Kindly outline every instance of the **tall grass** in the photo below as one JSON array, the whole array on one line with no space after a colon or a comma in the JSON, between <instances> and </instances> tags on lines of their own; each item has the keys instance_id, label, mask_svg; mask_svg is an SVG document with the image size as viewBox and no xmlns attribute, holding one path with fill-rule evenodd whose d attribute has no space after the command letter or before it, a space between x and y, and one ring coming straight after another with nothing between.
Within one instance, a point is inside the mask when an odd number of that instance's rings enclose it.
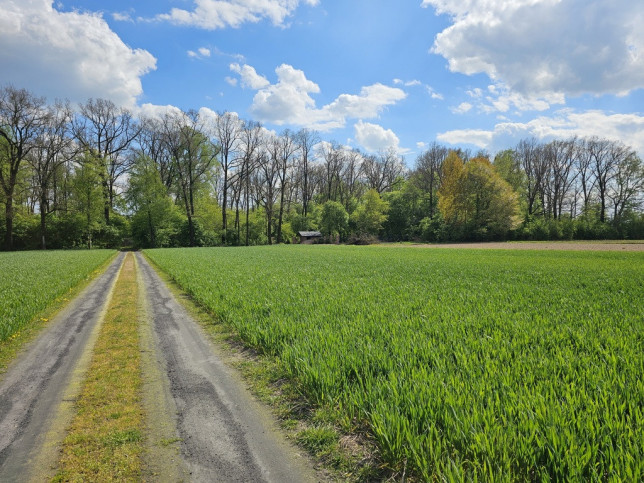
<instances>
[{"instance_id":1,"label":"tall grass","mask_svg":"<svg viewBox=\"0 0 644 483\"><path fill-rule=\"evenodd\" d=\"M114 250L102 250L82 251L56 251L0 253L0 342L6 340L17 332L54 301L57 297L61 297L88 276L98 267L114 254Z\"/></svg>"},{"instance_id":2,"label":"tall grass","mask_svg":"<svg viewBox=\"0 0 644 483\"><path fill-rule=\"evenodd\" d=\"M276 356L312 403L337 408L345 425L367 426L379 444L383 460L394 469L407 468L424 480L469 478L502 480L621 479L636 481L644 477L644 257L640 253L513 251L433 250L404 247L277 246L242 249L199 249L151 250L146 253L194 297L236 329L248 344Z\"/></svg>"}]
</instances>

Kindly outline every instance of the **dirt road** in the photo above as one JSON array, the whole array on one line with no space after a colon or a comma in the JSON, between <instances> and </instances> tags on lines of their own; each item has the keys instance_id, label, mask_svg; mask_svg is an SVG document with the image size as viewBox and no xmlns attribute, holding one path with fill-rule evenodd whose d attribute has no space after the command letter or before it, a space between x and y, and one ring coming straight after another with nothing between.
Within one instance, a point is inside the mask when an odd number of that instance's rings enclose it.
<instances>
[{"instance_id":1,"label":"dirt road","mask_svg":"<svg viewBox=\"0 0 644 483\"><path fill-rule=\"evenodd\" d=\"M143 358L144 404L148 416L147 477L150 481L303 482L318 480L306 461L280 434L269 412L252 398L239 378L217 357L215 349L197 324L177 302L164 283L141 255L137 253L141 297L139 327ZM74 401L79 391L123 257L122 253L108 269L70 304L11 366L0 386L0 481L43 481L51 477L57 461L58 449L74 411Z\"/></svg>"},{"instance_id":2,"label":"dirt road","mask_svg":"<svg viewBox=\"0 0 644 483\"><path fill-rule=\"evenodd\" d=\"M0 481L24 481L43 478L57 458L56 445L61 441L72 409L70 402L74 397L100 327L100 323L123 259L121 253L101 276L94 281L52 321L50 325L12 365L0 385Z\"/></svg>"}]
</instances>

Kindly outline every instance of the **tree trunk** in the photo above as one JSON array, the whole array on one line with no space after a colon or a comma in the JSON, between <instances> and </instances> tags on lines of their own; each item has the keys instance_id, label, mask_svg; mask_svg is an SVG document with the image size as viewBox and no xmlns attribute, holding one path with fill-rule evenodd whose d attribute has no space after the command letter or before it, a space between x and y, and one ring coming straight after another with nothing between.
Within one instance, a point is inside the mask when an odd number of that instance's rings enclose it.
<instances>
[{"instance_id":1,"label":"tree trunk","mask_svg":"<svg viewBox=\"0 0 644 483\"><path fill-rule=\"evenodd\" d=\"M227 170L224 173L223 194L222 192L223 197L222 202L222 244L224 245L226 244L227 232L227 193L228 187Z\"/></svg>"},{"instance_id":2,"label":"tree trunk","mask_svg":"<svg viewBox=\"0 0 644 483\"><path fill-rule=\"evenodd\" d=\"M47 212L46 203L46 199L43 197L41 197L40 202L40 221L41 243L41 249L46 251L46 216Z\"/></svg>"},{"instance_id":3,"label":"tree trunk","mask_svg":"<svg viewBox=\"0 0 644 483\"><path fill-rule=\"evenodd\" d=\"M148 207L148 224L149 228L150 238L151 247L154 248L156 247L156 243L155 238L153 223L152 222L151 211Z\"/></svg>"},{"instance_id":4,"label":"tree trunk","mask_svg":"<svg viewBox=\"0 0 644 483\"><path fill-rule=\"evenodd\" d=\"M4 249L8 251L14 250L13 249L13 193L9 194L11 195L7 195L6 201L5 212L5 221L6 231L4 241Z\"/></svg>"}]
</instances>

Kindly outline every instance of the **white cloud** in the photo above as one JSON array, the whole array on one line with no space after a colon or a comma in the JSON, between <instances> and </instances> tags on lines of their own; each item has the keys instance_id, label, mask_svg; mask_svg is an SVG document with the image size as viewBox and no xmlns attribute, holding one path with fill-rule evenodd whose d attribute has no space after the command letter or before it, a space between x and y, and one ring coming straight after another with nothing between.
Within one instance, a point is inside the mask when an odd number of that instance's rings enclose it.
<instances>
[{"instance_id":1,"label":"white cloud","mask_svg":"<svg viewBox=\"0 0 644 483\"><path fill-rule=\"evenodd\" d=\"M422 85L421 81L418 80L404 81L398 78L394 78L396 79L393 79L393 83L397 85L402 85L406 87L410 87Z\"/></svg>"},{"instance_id":2,"label":"white cloud","mask_svg":"<svg viewBox=\"0 0 644 483\"><path fill-rule=\"evenodd\" d=\"M285 19L291 15L300 4L300 0L194 0L194 10L187 10L174 7L169 13L158 15L155 20L166 21L179 25L193 26L209 30L231 27L236 28L247 22L256 23L264 19L269 19L275 26L284 26ZM306 0L303 2L313 7L318 4L320 0Z\"/></svg>"},{"instance_id":3,"label":"white cloud","mask_svg":"<svg viewBox=\"0 0 644 483\"><path fill-rule=\"evenodd\" d=\"M121 106L134 107L138 96L142 94L141 76L156 68L156 59L146 50L129 48L110 28L100 15L75 12L60 12L53 8L51 0L24 0L20 2L3 1L0 10L0 62L4 82L9 82L50 98L66 98L74 102L83 102L92 97L108 98Z\"/></svg>"},{"instance_id":4,"label":"white cloud","mask_svg":"<svg viewBox=\"0 0 644 483\"><path fill-rule=\"evenodd\" d=\"M367 150L371 152L375 152L388 149L389 148L399 149L399 139L393 131L376 124L367 123L360 120L354 125L356 141L360 144Z\"/></svg>"},{"instance_id":5,"label":"white cloud","mask_svg":"<svg viewBox=\"0 0 644 483\"><path fill-rule=\"evenodd\" d=\"M386 106L392 105L406 97L406 93L400 89L379 84L363 87L359 94L341 94L334 101L318 109L312 95L320 93L320 87L314 82L306 78L305 73L285 63L276 68L277 82L273 85L264 77L258 74L253 67L247 65L231 64L230 69L240 75L243 86L249 87L258 91L254 97L250 112L259 120L279 124L293 124L321 130L327 130L343 127L347 118L360 119L376 118Z\"/></svg>"},{"instance_id":6,"label":"white cloud","mask_svg":"<svg viewBox=\"0 0 644 483\"><path fill-rule=\"evenodd\" d=\"M396 104L394 103L405 98L406 94L400 89L387 86L378 83L373 85L362 88L359 95L342 94L330 104L323 108L339 116L357 118L372 118L377 116L384 106Z\"/></svg>"},{"instance_id":7,"label":"white cloud","mask_svg":"<svg viewBox=\"0 0 644 483\"><path fill-rule=\"evenodd\" d=\"M189 57L194 58L207 58L211 56L211 50L205 47L201 47L196 51L188 50L187 53Z\"/></svg>"},{"instance_id":8,"label":"white cloud","mask_svg":"<svg viewBox=\"0 0 644 483\"><path fill-rule=\"evenodd\" d=\"M455 144L473 144L483 148L498 150L512 147L521 139L533 136L540 139L547 140L556 138L563 139L574 136L585 137L596 136L621 141L638 151L640 155L644 155L644 116L637 114L610 114L597 110L578 112L571 109L563 109L550 116L540 116L526 123L508 122L497 123L493 130L462 129L441 133L437 136L437 140Z\"/></svg>"},{"instance_id":9,"label":"white cloud","mask_svg":"<svg viewBox=\"0 0 644 483\"><path fill-rule=\"evenodd\" d=\"M179 115L182 111L178 107L171 105L157 105L146 103L134 109L134 113L137 117L141 118L162 119L166 114L170 114Z\"/></svg>"},{"instance_id":10,"label":"white cloud","mask_svg":"<svg viewBox=\"0 0 644 483\"><path fill-rule=\"evenodd\" d=\"M114 12L113 14L112 12L112 17L115 21L132 22L134 21L130 13L128 12Z\"/></svg>"},{"instance_id":11,"label":"white cloud","mask_svg":"<svg viewBox=\"0 0 644 483\"><path fill-rule=\"evenodd\" d=\"M423 0L423 7L433 6L437 12L452 16L453 24L436 36L432 51L445 57L452 71L468 74L485 73L492 79L525 96L548 96L554 93L568 95L616 93L622 94L644 87L644 31L641 27L644 21L644 2L629 0L512 0L508 1L482 0Z\"/></svg>"},{"instance_id":12,"label":"white cloud","mask_svg":"<svg viewBox=\"0 0 644 483\"><path fill-rule=\"evenodd\" d=\"M486 113L506 113L513 108L516 112L531 111L546 111L556 104L565 104L565 98L564 94L551 92L542 96L528 96L512 91L502 84L493 84L488 86L487 91L484 92L481 88L475 88L465 92L474 102L479 111ZM471 106L469 107L475 107L469 103L463 103ZM453 108L453 112L457 112Z\"/></svg>"},{"instance_id":13,"label":"white cloud","mask_svg":"<svg viewBox=\"0 0 644 483\"><path fill-rule=\"evenodd\" d=\"M451 107L450 109L453 113L458 114L462 114L466 113L472 109L473 105L470 103L466 102L462 102L456 107Z\"/></svg>"},{"instance_id":14,"label":"white cloud","mask_svg":"<svg viewBox=\"0 0 644 483\"><path fill-rule=\"evenodd\" d=\"M444 98L442 94L438 93L430 86L426 86L426 89L428 93L432 99L440 100L444 100Z\"/></svg>"},{"instance_id":15,"label":"white cloud","mask_svg":"<svg viewBox=\"0 0 644 483\"><path fill-rule=\"evenodd\" d=\"M258 74L252 66L246 65L241 66L236 63L232 63L229 67L231 71L236 73L240 75L241 79L241 83L243 87L248 87L257 90L265 87L270 84L268 80L264 77Z\"/></svg>"},{"instance_id":16,"label":"white cloud","mask_svg":"<svg viewBox=\"0 0 644 483\"><path fill-rule=\"evenodd\" d=\"M228 76L226 76L225 79L226 82L230 85L234 87L237 86L238 82L238 79Z\"/></svg>"}]
</instances>

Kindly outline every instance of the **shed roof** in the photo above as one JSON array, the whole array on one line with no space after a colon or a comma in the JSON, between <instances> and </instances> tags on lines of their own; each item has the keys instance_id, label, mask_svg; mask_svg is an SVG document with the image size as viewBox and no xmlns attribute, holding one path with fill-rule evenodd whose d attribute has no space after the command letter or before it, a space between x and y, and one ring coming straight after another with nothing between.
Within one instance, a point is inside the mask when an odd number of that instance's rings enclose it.
<instances>
[{"instance_id":1,"label":"shed roof","mask_svg":"<svg viewBox=\"0 0 644 483\"><path fill-rule=\"evenodd\" d=\"M299 231L298 234L299 236L304 237L320 237L322 236L321 232L317 231Z\"/></svg>"}]
</instances>

